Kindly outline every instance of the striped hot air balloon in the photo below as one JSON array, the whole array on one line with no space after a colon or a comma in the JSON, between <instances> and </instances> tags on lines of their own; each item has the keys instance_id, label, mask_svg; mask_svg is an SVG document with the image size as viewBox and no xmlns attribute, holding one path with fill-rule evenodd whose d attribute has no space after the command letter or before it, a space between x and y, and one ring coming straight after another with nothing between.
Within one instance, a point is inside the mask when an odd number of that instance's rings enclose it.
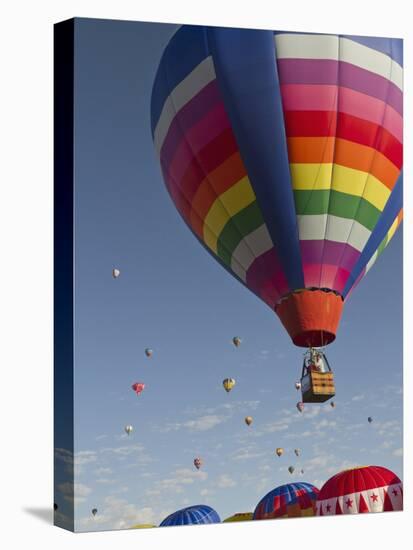
<instances>
[{"instance_id":1,"label":"striped hot air balloon","mask_svg":"<svg viewBox=\"0 0 413 550\"><path fill-rule=\"evenodd\" d=\"M315 486L309 483L300 482L279 486L270 492L262 498L255 509L253 517L254 520L293 517L311 516L315 515L315 509L318 490Z\"/></svg>"},{"instance_id":2,"label":"striped hot air balloon","mask_svg":"<svg viewBox=\"0 0 413 550\"><path fill-rule=\"evenodd\" d=\"M330 478L323 486L318 494L316 515L328 515L394 511L403 509L403 488L401 480L391 471L386 468L378 466L364 466L343 471Z\"/></svg>"},{"instance_id":3,"label":"striped hot air balloon","mask_svg":"<svg viewBox=\"0 0 413 550\"><path fill-rule=\"evenodd\" d=\"M195 505L176 511L170 515L161 522L160 527L168 526L183 525L203 524L220 523L220 518L216 511L207 505Z\"/></svg>"},{"instance_id":4,"label":"striped hot air balloon","mask_svg":"<svg viewBox=\"0 0 413 550\"><path fill-rule=\"evenodd\" d=\"M398 39L193 26L183 26L174 35L163 53L153 87L151 105L152 134L167 189L178 211L199 242L235 277L275 311L295 344L304 347L327 345L335 339L344 302L390 241L402 219L402 40Z\"/></svg>"}]
</instances>

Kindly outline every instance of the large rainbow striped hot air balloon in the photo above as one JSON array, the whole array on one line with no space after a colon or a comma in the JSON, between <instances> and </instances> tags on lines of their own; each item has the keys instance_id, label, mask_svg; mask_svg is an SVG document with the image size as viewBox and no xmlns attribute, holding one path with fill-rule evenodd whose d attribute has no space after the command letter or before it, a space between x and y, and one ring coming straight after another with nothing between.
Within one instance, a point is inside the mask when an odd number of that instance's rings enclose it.
<instances>
[{"instance_id":1,"label":"large rainbow striped hot air balloon","mask_svg":"<svg viewBox=\"0 0 413 550\"><path fill-rule=\"evenodd\" d=\"M151 107L152 133L167 189L177 209L197 239L228 271L276 312L295 345L306 347L321 347L335 340L344 302L390 241L402 219L402 40L397 39L193 26L183 26L174 35L163 53L153 87Z\"/></svg>"}]
</instances>

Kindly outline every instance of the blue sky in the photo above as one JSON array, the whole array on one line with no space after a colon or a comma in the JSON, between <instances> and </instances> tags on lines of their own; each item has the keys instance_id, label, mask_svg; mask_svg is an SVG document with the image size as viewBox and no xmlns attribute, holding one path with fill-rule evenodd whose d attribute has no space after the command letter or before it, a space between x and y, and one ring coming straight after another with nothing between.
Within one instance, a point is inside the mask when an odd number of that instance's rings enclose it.
<instances>
[{"instance_id":1,"label":"blue sky","mask_svg":"<svg viewBox=\"0 0 413 550\"><path fill-rule=\"evenodd\" d=\"M149 119L151 86L161 53L176 27L172 25L80 19L76 22L75 113L75 520L76 530L127 528L136 523L157 523L174 510L192 504L209 503L223 519L234 513L252 511L262 496L274 487L297 478L319 486L341 468L369 464L386 466L402 477L402 234L401 230L347 302L337 340L326 351L336 379L336 409L326 404L308 405L301 416L294 407L300 396L293 386L300 373L303 350L293 346L275 314L220 267L199 245L179 216L165 189L151 140ZM232 376L238 383L229 395L222 389L222 379ZM139 398L131 390L132 382L143 381L147 386ZM201 456L205 464L198 472L192 464L194 457ZM242 345L237 349L230 343L234 335L242 336ZM122 430L127 423L135 427L129 438ZM279 459L274 453L275 447L284 447L286 453ZM155 350L152 359L145 358L145 347ZM249 429L244 423L246 414L255 420ZM122 271L118 279L111 278L114 266ZM62 466L72 460L62 450ZM288 474L288 465L297 466L294 475ZM302 452L298 460L293 451L298 447ZM93 519L91 509L97 507L99 512ZM68 488L61 484L63 498ZM64 497L60 511L65 512Z\"/></svg>"}]
</instances>

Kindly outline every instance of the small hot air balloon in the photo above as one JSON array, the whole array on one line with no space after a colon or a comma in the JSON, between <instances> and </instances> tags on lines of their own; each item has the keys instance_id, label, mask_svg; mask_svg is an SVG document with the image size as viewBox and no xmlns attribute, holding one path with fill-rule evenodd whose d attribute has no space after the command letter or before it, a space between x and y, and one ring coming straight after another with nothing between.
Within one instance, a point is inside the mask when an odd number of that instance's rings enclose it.
<instances>
[{"instance_id":1,"label":"small hot air balloon","mask_svg":"<svg viewBox=\"0 0 413 550\"><path fill-rule=\"evenodd\" d=\"M304 409L304 403L302 402L298 402L296 406L299 412L302 413Z\"/></svg>"},{"instance_id":2,"label":"small hot air balloon","mask_svg":"<svg viewBox=\"0 0 413 550\"><path fill-rule=\"evenodd\" d=\"M225 378L223 382L223 386L226 392L230 392L233 388L235 385L235 379L231 378Z\"/></svg>"},{"instance_id":3,"label":"small hot air balloon","mask_svg":"<svg viewBox=\"0 0 413 550\"><path fill-rule=\"evenodd\" d=\"M372 417L368 417L368 422L371 423L373 422L373 418Z\"/></svg>"},{"instance_id":4,"label":"small hot air balloon","mask_svg":"<svg viewBox=\"0 0 413 550\"><path fill-rule=\"evenodd\" d=\"M58 510L58 506L55 502L53 506L55 512L56 511Z\"/></svg>"},{"instance_id":5,"label":"small hot air balloon","mask_svg":"<svg viewBox=\"0 0 413 550\"><path fill-rule=\"evenodd\" d=\"M334 406L336 406L334 401L333 400L330 404L331 407L334 408L336 407Z\"/></svg>"},{"instance_id":6,"label":"small hot air balloon","mask_svg":"<svg viewBox=\"0 0 413 550\"><path fill-rule=\"evenodd\" d=\"M301 452L301 450L297 448L298 449L294 449L294 452L297 457L300 456Z\"/></svg>"},{"instance_id":7,"label":"small hot air balloon","mask_svg":"<svg viewBox=\"0 0 413 550\"><path fill-rule=\"evenodd\" d=\"M250 416L246 416L245 419L245 424L246 422L247 426L250 426L252 424L253 420L254 419Z\"/></svg>"},{"instance_id":8,"label":"small hot air balloon","mask_svg":"<svg viewBox=\"0 0 413 550\"><path fill-rule=\"evenodd\" d=\"M128 436L130 435L130 434L133 430L133 426L131 425L126 425L124 429Z\"/></svg>"},{"instance_id":9,"label":"small hot air balloon","mask_svg":"<svg viewBox=\"0 0 413 550\"><path fill-rule=\"evenodd\" d=\"M112 271L112 274L113 278L117 279L120 275L120 270L116 268L115 267Z\"/></svg>"},{"instance_id":10,"label":"small hot air balloon","mask_svg":"<svg viewBox=\"0 0 413 550\"><path fill-rule=\"evenodd\" d=\"M304 474L304 469L301 469L300 472L302 474Z\"/></svg>"},{"instance_id":11,"label":"small hot air balloon","mask_svg":"<svg viewBox=\"0 0 413 550\"><path fill-rule=\"evenodd\" d=\"M232 341L235 347L239 347L242 341L240 337L236 336L232 339Z\"/></svg>"},{"instance_id":12,"label":"small hot air balloon","mask_svg":"<svg viewBox=\"0 0 413 550\"><path fill-rule=\"evenodd\" d=\"M198 457L196 457L193 462L195 467L196 467L198 471L201 467L203 463L202 459Z\"/></svg>"},{"instance_id":13,"label":"small hot air balloon","mask_svg":"<svg viewBox=\"0 0 413 550\"><path fill-rule=\"evenodd\" d=\"M97 512L98 512L97 508L93 508L92 511L92 515L95 516L96 516Z\"/></svg>"},{"instance_id":14,"label":"small hot air balloon","mask_svg":"<svg viewBox=\"0 0 413 550\"><path fill-rule=\"evenodd\" d=\"M296 390L300 390L301 388L301 382L297 381L296 380L295 385Z\"/></svg>"},{"instance_id":15,"label":"small hot air balloon","mask_svg":"<svg viewBox=\"0 0 413 550\"><path fill-rule=\"evenodd\" d=\"M131 386L132 388L138 396L139 396L142 391L144 390L145 386L145 384L141 382L136 382Z\"/></svg>"},{"instance_id":16,"label":"small hot air balloon","mask_svg":"<svg viewBox=\"0 0 413 550\"><path fill-rule=\"evenodd\" d=\"M275 454L276 453L278 457L282 456L283 452L284 454L284 449L282 448L276 448Z\"/></svg>"},{"instance_id":17,"label":"small hot air balloon","mask_svg":"<svg viewBox=\"0 0 413 550\"><path fill-rule=\"evenodd\" d=\"M148 358L152 357L153 353L153 350L149 348L146 348L145 350L145 354Z\"/></svg>"},{"instance_id":18,"label":"small hot air balloon","mask_svg":"<svg viewBox=\"0 0 413 550\"><path fill-rule=\"evenodd\" d=\"M293 466L289 466L288 469L289 473L292 474L294 473L295 469Z\"/></svg>"}]
</instances>

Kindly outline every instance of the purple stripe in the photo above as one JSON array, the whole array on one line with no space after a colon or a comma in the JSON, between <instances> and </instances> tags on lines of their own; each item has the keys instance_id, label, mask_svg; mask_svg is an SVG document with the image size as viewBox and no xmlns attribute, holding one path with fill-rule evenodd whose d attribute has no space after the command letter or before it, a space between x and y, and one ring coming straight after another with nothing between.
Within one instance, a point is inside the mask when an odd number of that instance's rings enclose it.
<instances>
[{"instance_id":1,"label":"purple stripe","mask_svg":"<svg viewBox=\"0 0 413 550\"><path fill-rule=\"evenodd\" d=\"M397 86L387 79L379 75L346 62L333 60L315 59L280 59L277 61L281 84L321 84L340 85L371 96L381 100L392 106L401 116L403 112L403 95L401 91Z\"/></svg>"},{"instance_id":2,"label":"purple stripe","mask_svg":"<svg viewBox=\"0 0 413 550\"><path fill-rule=\"evenodd\" d=\"M279 297L289 291L288 283L277 255L275 248L272 248L255 259L247 271L246 284L250 289L272 306L277 301Z\"/></svg>"},{"instance_id":3,"label":"purple stripe","mask_svg":"<svg viewBox=\"0 0 413 550\"><path fill-rule=\"evenodd\" d=\"M175 116L171 123L166 136L161 147L161 155L165 158L172 158L176 148L180 142L184 133L193 126L215 106L219 103L222 103L216 80L213 80L198 93L188 102L183 106Z\"/></svg>"},{"instance_id":4,"label":"purple stripe","mask_svg":"<svg viewBox=\"0 0 413 550\"><path fill-rule=\"evenodd\" d=\"M300 242L302 265L321 264L336 265L348 271L351 271L358 259L360 255L358 251L348 244L327 240L301 240Z\"/></svg>"}]
</instances>

